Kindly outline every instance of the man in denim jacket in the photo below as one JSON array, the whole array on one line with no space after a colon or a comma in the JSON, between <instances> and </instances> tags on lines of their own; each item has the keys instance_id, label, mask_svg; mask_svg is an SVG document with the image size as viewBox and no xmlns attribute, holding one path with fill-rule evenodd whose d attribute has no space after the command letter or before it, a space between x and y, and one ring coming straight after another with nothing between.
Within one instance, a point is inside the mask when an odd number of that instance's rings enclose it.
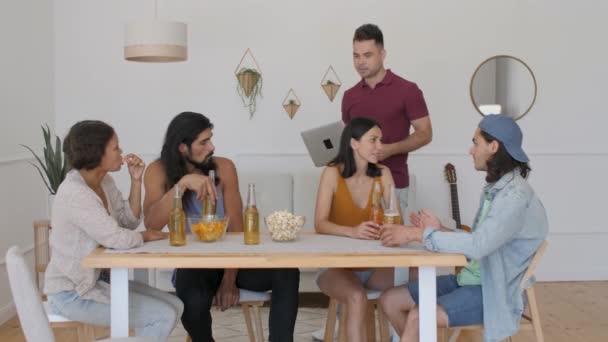
<instances>
[{"instance_id":1,"label":"man in denim jacket","mask_svg":"<svg viewBox=\"0 0 608 342\"><path fill-rule=\"evenodd\" d=\"M488 115L481 120L473 138L473 145L470 151L477 170L486 172L486 184L481 195L480 206L475 219L472 233L453 232L445 228L433 214L426 210L410 215L410 220L415 226L384 225L381 237L383 245L394 246L414 241L422 242L427 249L437 252L465 254L471 262L457 275L438 276L437 281L437 322L440 327L453 327L476 324L484 324L484 342L499 341L517 333L524 304L520 282L534 254L546 237L548 226L545 209L526 179L531 170L528 164L529 160L522 148L522 133L518 125L510 118L504 115ZM381 303L391 322L401 336L401 342L418 341L418 282L387 290L381 297Z\"/></svg>"}]
</instances>

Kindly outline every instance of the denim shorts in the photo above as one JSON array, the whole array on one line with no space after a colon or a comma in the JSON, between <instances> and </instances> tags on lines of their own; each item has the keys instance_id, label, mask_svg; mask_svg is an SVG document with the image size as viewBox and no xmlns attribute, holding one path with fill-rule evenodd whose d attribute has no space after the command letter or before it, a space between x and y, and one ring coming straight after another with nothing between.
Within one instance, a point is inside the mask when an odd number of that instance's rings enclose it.
<instances>
[{"instance_id":1,"label":"denim shorts","mask_svg":"<svg viewBox=\"0 0 608 342\"><path fill-rule=\"evenodd\" d=\"M361 271L353 271L354 275L360 280L361 284L365 287L366 284L371 277L375 270L376 269L367 269L369 270ZM328 270L328 268L321 268L318 272L316 276L315 283L316 281L317 286L319 286L319 279L322 273Z\"/></svg>"},{"instance_id":2,"label":"denim shorts","mask_svg":"<svg viewBox=\"0 0 608 342\"><path fill-rule=\"evenodd\" d=\"M437 277L437 304L442 306L448 317L448 327L454 327L481 324L483 323L483 312L482 291L481 286L470 285L464 286L458 286L456 275L445 275ZM416 281L407 285L410 293L414 301L419 304L419 283Z\"/></svg>"}]
</instances>

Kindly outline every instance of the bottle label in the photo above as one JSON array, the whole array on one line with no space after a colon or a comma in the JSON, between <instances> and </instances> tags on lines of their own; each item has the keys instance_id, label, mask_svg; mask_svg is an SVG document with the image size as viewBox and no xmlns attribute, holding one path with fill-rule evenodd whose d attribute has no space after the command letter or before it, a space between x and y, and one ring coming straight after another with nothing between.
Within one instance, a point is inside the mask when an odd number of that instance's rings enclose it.
<instances>
[{"instance_id":1,"label":"bottle label","mask_svg":"<svg viewBox=\"0 0 608 342\"><path fill-rule=\"evenodd\" d=\"M396 214L389 213L385 213L383 219L383 223L386 224L401 224L401 219L400 215Z\"/></svg>"}]
</instances>

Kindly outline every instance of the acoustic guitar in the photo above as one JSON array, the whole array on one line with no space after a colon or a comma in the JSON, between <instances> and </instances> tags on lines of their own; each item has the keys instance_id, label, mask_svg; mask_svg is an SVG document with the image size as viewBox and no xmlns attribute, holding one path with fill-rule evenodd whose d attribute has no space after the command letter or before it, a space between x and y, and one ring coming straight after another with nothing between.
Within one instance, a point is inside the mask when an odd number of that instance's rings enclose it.
<instances>
[{"instance_id":1,"label":"acoustic guitar","mask_svg":"<svg viewBox=\"0 0 608 342\"><path fill-rule=\"evenodd\" d=\"M455 167L451 163L445 164L445 175L446 179L449 184L450 188L450 192L452 212L452 217L456 223L457 229L461 229L470 232L472 231L470 227L465 225L461 224L457 185L457 179ZM457 274L461 271L463 267L455 267L455 273Z\"/></svg>"},{"instance_id":2,"label":"acoustic guitar","mask_svg":"<svg viewBox=\"0 0 608 342\"><path fill-rule=\"evenodd\" d=\"M461 229L466 231L471 232L471 227L464 225L462 225L460 215L460 214L457 185L457 179L455 167L451 163L445 164L445 173L446 179L449 184L450 188L450 192L452 213L452 217L456 223L457 229Z\"/></svg>"}]
</instances>

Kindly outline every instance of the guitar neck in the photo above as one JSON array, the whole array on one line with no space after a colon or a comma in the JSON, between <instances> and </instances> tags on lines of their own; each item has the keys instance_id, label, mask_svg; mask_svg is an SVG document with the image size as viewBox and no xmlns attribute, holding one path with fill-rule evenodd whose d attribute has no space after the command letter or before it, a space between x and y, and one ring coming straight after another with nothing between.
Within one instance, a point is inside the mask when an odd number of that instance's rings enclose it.
<instances>
[{"instance_id":1,"label":"guitar neck","mask_svg":"<svg viewBox=\"0 0 608 342\"><path fill-rule=\"evenodd\" d=\"M457 185L455 184L450 184L451 201L452 207L452 216L456 223L456 227L461 230L461 222L459 206L458 195Z\"/></svg>"}]
</instances>

